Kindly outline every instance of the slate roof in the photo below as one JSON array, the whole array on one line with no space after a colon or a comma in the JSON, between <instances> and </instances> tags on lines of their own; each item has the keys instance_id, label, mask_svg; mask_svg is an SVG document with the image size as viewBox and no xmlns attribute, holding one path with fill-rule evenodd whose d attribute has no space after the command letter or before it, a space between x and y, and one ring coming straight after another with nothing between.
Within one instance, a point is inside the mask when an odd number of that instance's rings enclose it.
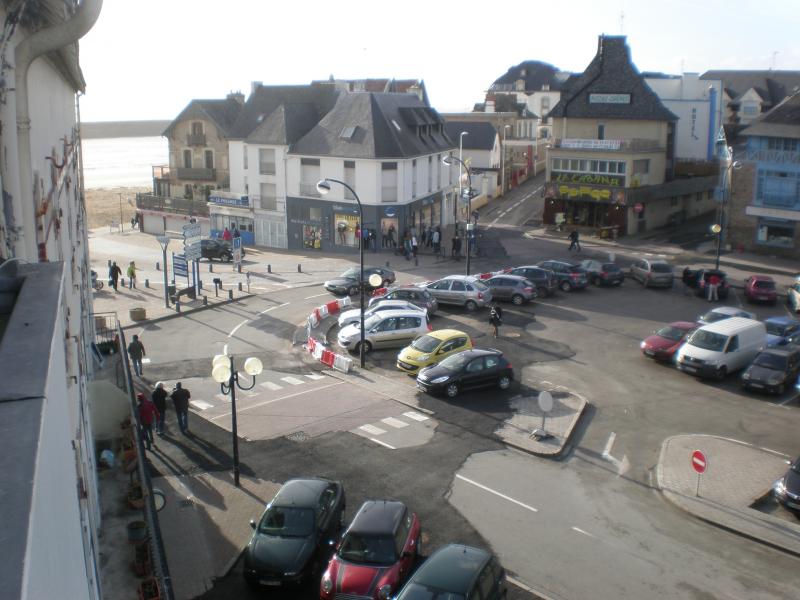
<instances>
[{"instance_id":1,"label":"slate roof","mask_svg":"<svg viewBox=\"0 0 800 600\"><path fill-rule=\"evenodd\" d=\"M750 89L754 89L762 98L767 109L778 105L783 99L797 91L800 91L800 71L756 70L710 70L699 77L703 80L721 80L726 91L732 100L737 100Z\"/></svg>"},{"instance_id":2,"label":"slate roof","mask_svg":"<svg viewBox=\"0 0 800 600\"><path fill-rule=\"evenodd\" d=\"M238 116L242 110L242 106L232 95L224 99L193 99L170 124L161 135L170 137L172 131L181 121L198 118L204 118L213 122L225 137L229 135Z\"/></svg>"},{"instance_id":3,"label":"slate roof","mask_svg":"<svg viewBox=\"0 0 800 600\"><path fill-rule=\"evenodd\" d=\"M493 100L495 104L494 108L494 112L500 113L505 112L515 113L522 118L538 118L536 114L529 110L526 103L517 101L516 96L512 94L499 93L497 94L490 92L487 96L487 100ZM473 108L473 112L486 112L486 102L482 103L476 103Z\"/></svg>"},{"instance_id":4,"label":"slate roof","mask_svg":"<svg viewBox=\"0 0 800 600\"><path fill-rule=\"evenodd\" d=\"M677 117L663 105L657 95L652 91L631 61L630 55L625 36L601 36L598 43L598 53L583 73L573 80L568 81L568 91L563 92L560 101L549 113L549 117L564 118L621 119L667 121L677 121ZM631 104L619 104L589 103L589 94L630 94Z\"/></svg>"},{"instance_id":5,"label":"slate roof","mask_svg":"<svg viewBox=\"0 0 800 600\"><path fill-rule=\"evenodd\" d=\"M462 143L464 149L481 150L493 150L495 139L497 135L497 131L493 125L487 122L459 121L447 121L445 124L445 129L451 140L458 140L461 132L466 131L468 135L464 136Z\"/></svg>"},{"instance_id":6,"label":"slate roof","mask_svg":"<svg viewBox=\"0 0 800 600\"><path fill-rule=\"evenodd\" d=\"M753 123L741 132L742 136L782 137L789 138L800 138L800 91L786 98L774 108L761 116Z\"/></svg>"},{"instance_id":7,"label":"slate roof","mask_svg":"<svg viewBox=\"0 0 800 600\"><path fill-rule=\"evenodd\" d=\"M282 104L260 122L245 140L249 144L284 145L291 145L310 131L319 120L318 108L314 104L308 103L300 104Z\"/></svg>"},{"instance_id":8,"label":"slate roof","mask_svg":"<svg viewBox=\"0 0 800 600\"><path fill-rule=\"evenodd\" d=\"M544 62L533 60L528 60L509 68L507 72L496 80L491 86L490 90L496 90L501 86L505 86L510 85L515 92L516 80L522 79L525 83L525 87L524 91L529 93L542 90L544 85L548 85L551 91L558 91L562 89L563 79L556 76L560 71L554 66Z\"/></svg>"},{"instance_id":9,"label":"slate roof","mask_svg":"<svg viewBox=\"0 0 800 600\"><path fill-rule=\"evenodd\" d=\"M408 158L451 149L455 146L442 128L441 132L435 131L445 123L435 110L428 107L413 94L397 93L341 92L335 105L319 122L316 126L290 148L290 153L311 156L333 156L347 158ZM348 128L354 128L349 135L342 135Z\"/></svg>"}]
</instances>

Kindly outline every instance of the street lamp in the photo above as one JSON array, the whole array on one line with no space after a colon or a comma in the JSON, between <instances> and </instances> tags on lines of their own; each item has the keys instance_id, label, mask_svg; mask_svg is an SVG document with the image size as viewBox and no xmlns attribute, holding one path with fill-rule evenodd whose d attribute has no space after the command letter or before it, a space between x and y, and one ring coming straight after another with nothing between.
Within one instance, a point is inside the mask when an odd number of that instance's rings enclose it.
<instances>
[{"instance_id":1,"label":"street lamp","mask_svg":"<svg viewBox=\"0 0 800 600\"><path fill-rule=\"evenodd\" d=\"M466 171L468 179L468 187L466 191L467 203L467 222L466 226L467 238L466 267L466 275L470 275L470 234L473 230L474 226L471 221L471 199L472 195L471 182L471 171L468 165L460 158L447 155L442 158L443 165L451 166L455 160L459 163L461 169L462 166ZM460 189L460 177L459 179L459 191Z\"/></svg>"},{"instance_id":2,"label":"street lamp","mask_svg":"<svg viewBox=\"0 0 800 600\"><path fill-rule=\"evenodd\" d=\"M236 403L235 391L237 387L243 391L252 389L255 385L256 376L262 372L263 368L262 362L258 358L250 357L244 361L244 371L254 379L249 387L242 386L239 382L239 374L234 368L233 356L220 354L215 356L212 361L212 377L215 382L219 383L222 394L226 395L230 392L231 398L231 415L233 450L233 462L234 482L236 487L240 487L239 478L239 460Z\"/></svg>"},{"instance_id":3,"label":"street lamp","mask_svg":"<svg viewBox=\"0 0 800 600\"><path fill-rule=\"evenodd\" d=\"M462 131L459 135L459 160L462 161L463 141L463 136L468 135L468 132ZM454 204L454 222L456 231L457 231L458 215L458 200ZM459 168L458 189L458 198L461 197L462 193L461 181L462 177L461 167Z\"/></svg>"},{"instance_id":4,"label":"street lamp","mask_svg":"<svg viewBox=\"0 0 800 600\"><path fill-rule=\"evenodd\" d=\"M505 165L506 143L506 130L512 127L509 125L505 125L503 129L503 133L501 147L502 145L501 162L501 196L505 194Z\"/></svg>"},{"instance_id":5,"label":"street lamp","mask_svg":"<svg viewBox=\"0 0 800 600\"><path fill-rule=\"evenodd\" d=\"M720 256L721 244L721 234L722 228L720 224L716 223L710 227L710 231L717 236L716 255L715 269L719 269Z\"/></svg>"}]
</instances>

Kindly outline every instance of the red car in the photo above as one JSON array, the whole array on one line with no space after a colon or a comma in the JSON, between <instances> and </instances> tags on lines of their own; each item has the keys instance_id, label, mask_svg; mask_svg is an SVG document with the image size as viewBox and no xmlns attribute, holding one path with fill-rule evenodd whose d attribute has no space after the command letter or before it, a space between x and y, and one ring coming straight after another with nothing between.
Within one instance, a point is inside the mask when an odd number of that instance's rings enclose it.
<instances>
[{"instance_id":1,"label":"red car","mask_svg":"<svg viewBox=\"0 0 800 600\"><path fill-rule=\"evenodd\" d=\"M777 301L777 291L775 282L771 277L763 275L752 275L745 282L744 294L747 300L754 302L756 301L774 303Z\"/></svg>"},{"instance_id":2,"label":"red car","mask_svg":"<svg viewBox=\"0 0 800 600\"><path fill-rule=\"evenodd\" d=\"M648 337L641 342L640 346L644 355L662 361L671 361L675 353L685 340L688 335L698 327L697 323L677 321L663 327L655 332L654 335Z\"/></svg>"},{"instance_id":3,"label":"red car","mask_svg":"<svg viewBox=\"0 0 800 600\"><path fill-rule=\"evenodd\" d=\"M421 527L417 515L409 510L401 501L371 500L362 505L344 535L322 578L320 586L320 599L327 600L338 598L360 598L378 600L387 600L395 594L409 575L416 559L420 540Z\"/></svg>"}]
</instances>

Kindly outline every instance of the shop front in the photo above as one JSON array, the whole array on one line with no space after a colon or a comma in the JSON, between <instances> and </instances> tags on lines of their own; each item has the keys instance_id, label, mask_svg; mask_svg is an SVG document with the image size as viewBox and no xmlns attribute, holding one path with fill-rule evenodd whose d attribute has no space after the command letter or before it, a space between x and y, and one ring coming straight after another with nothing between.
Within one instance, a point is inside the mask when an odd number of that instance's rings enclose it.
<instances>
[{"instance_id":1,"label":"shop front","mask_svg":"<svg viewBox=\"0 0 800 600\"><path fill-rule=\"evenodd\" d=\"M253 211L248 196L220 195L209 196L210 228L210 237L222 238L226 228L231 232L238 230L243 243L249 245L255 245L255 225Z\"/></svg>"},{"instance_id":2,"label":"shop front","mask_svg":"<svg viewBox=\"0 0 800 600\"><path fill-rule=\"evenodd\" d=\"M442 216L443 192L437 192L428 196L413 202L407 206L407 212L408 227L413 228L419 233L424 228L426 229L442 225Z\"/></svg>"},{"instance_id":3,"label":"shop front","mask_svg":"<svg viewBox=\"0 0 800 600\"><path fill-rule=\"evenodd\" d=\"M610 230L615 229L617 234L622 235L627 232L627 209L624 189L603 188L594 186L550 182L546 185L543 224L592 229L602 235L604 231L608 235Z\"/></svg>"},{"instance_id":4,"label":"shop front","mask_svg":"<svg viewBox=\"0 0 800 600\"><path fill-rule=\"evenodd\" d=\"M395 206L383 207L379 209L380 215L380 245L382 249L393 249L397 247L402 238L402 234L398 217L399 209Z\"/></svg>"}]
</instances>

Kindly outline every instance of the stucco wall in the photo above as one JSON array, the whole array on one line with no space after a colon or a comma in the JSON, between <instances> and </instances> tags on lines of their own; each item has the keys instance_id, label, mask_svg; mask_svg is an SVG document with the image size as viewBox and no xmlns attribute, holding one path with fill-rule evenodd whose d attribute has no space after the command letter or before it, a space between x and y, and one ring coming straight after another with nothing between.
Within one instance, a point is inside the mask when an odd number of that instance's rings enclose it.
<instances>
[{"instance_id":1,"label":"stucco wall","mask_svg":"<svg viewBox=\"0 0 800 600\"><path fill-rule=\"evenodd\" d=\"M602 123L605 127L605 139L612 140L624 140L637 139L658 140L666 149L667 133L667 123L661 121L639 120L587 119L568 118L555 120L553 136L559 138L597 139L598 125Z\"/></svg>"}]
</instances>

